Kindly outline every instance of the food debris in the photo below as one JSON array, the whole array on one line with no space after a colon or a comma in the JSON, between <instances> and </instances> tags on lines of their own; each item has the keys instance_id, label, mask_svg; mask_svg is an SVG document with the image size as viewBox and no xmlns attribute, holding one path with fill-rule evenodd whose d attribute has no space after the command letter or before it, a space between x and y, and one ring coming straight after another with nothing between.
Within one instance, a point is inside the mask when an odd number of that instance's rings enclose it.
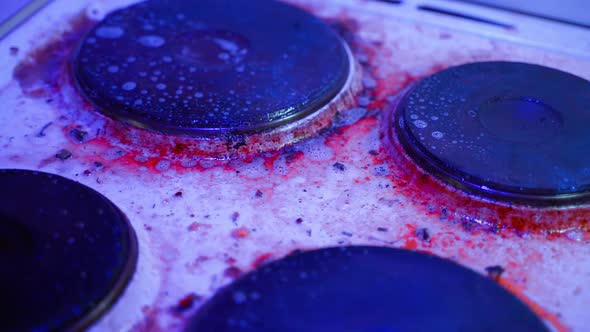
<instances>
[{"instance_id":1,"label":"food debris","mask_svg":"<svg viewBox=\"0 0 590 332\"><path fill-rule=\"evenodd\" d=\"M298 224L299 224L303 223L303 219L302 218L298 218L294 221Z\"/></svg>"},{"instance_id":2,"label":"food debris","mask_svg":"<svg viewBox=\"0 0 590 332\"><path fill-rule=\"evenodd\" d=\"M181 191L176 192L174 195L176 198L182 198L183 194L183 192Z\"/></svg>"},{"instance_id":3,"label":"food debris","mask_svg":"<svg viewBox=\"0 0 590 332\"><path fill-rule=\"evenodd\" d=\"M424 241L429 241L431 237L427 228L418 228L420 229L416 229L416 230L414 233L416 236Z\"/></svg>"},{"instance_id":4,"label":"food debris","mask_svg":"<svg viewBox=\"0 0 590 332\"><path fill-rule=\"evenodd\" d=\"M42 137L46 136L45 132L47 128L53 124L53 122L48 122L50 123L45 124L41 129L36 136L38 137Z\"/></svg>"},{"instance_id":5,"label":"food debris","mask_svg":"<svg viewBox=\"0 0 590 332\"><path fill-rule=\"evenodd\" d=\"M488 273L488 277L498 282L501 276L505 271L506 270L502 267L498 265L494 265L496 266L489 266L485 268L486 272Z\"/></svg>"},{"instance_id":6,"label":"food debris","mask_svg":"<svg viewBox=\"0 0 590 332\"><path fill-rule=\"evenodd\" d=\"M346 168L345 165L339 162L337 162L333 164L333 168L338 171L343 172L347 169Z\"/></svg>"},{"instance_id":7,"label":"food debris","mask_svg":"<svg viewBox=\"0 0 590 332\"><path fill-rule=\"evenodd\" d=\"M255 193L255 197L260 198L263 196L263 192L259 190L258 189Z\"/></svg>"},{"instance_id":8,"label":"food debris","mask_svg":"<svg viewBox=\"0 0 590 332\"><path fill-rule=\"evenodd\" d=\"M86 137L88 136L88 132L77 129L76 130L75 128L69 131L70 136L74 138L77 142L81 143L85 141Z\"/></svg>"},{"instance_id":9,"label":"food debris","mask_svg":"<svg viewBox=\"0 0 590 332\"><path fill-rule=\"evenodd\" d=\"M72 157L72 153L69 151L65 149L62 149L56 153L55 157L61 160L66 160L71 158Z\"/></svg>"},{"instance_id":10,"label":"food debris","mask_svg":"<svg viewBox=\"0 0 590 332\"><path fill-rule=\"evenodd\" d=\"M239 217L240 216L239 212L234 212L233 214L232 212L231 218L232 222L234 222L235 223Z\"/></svg>"}]
</instances>

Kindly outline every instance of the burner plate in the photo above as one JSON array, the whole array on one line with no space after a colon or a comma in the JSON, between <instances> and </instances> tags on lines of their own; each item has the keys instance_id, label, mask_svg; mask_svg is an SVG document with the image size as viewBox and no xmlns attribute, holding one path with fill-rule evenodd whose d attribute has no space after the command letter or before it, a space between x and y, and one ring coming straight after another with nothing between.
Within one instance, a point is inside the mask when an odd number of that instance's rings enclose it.
<instances>
[{"instance_id":1,"label":"burner plate","mask_svg":"<svg viewBox=\"0 0 590 332\"><path fill-rule=\"evenodd\" d=\"M77 330L88 326L106 310L122 292L134 271L137 257L137 245L135 235L123 213L99 193L78 183L59 176L24 170L0 170L0 234L1 262L0 281L2 297L3 329L11 331L30 331Z\"/></svg>"},{"instance_id":2,"label":"burner plate","mask_svg":"<svg viewBox=\"0 0 590 332\"><path fill-rule=\"evenodd\" d=\"M439 72L417 83L402 99L397 107L394 125L399 139L407 153L421 166L455 186L482 196L531 205L554 205L588 201L590 185L590 155L579 152L590 149L590 134L586 127L590 120L590 83L583 79L561 71L536 65L511 62L482 62L458 66Z\"/></svg>"},{"instance_id":3,"label":"burner plate","mask_svg":"<svg viewBox=\"0 0 590 332\"><path fill-rule=\"evenodd\" d=\"M336 96L346 83L350 68L348 49L338 35L324 22L300 9L279 2L263 0L196 1L148 1L111 13L88 34L75 54L73 69L74 78L81 92L104 114L137 126L165 133L195 136L257 132L295 121L315 112Z\"/></svg>"},{"instance_id":4,"label":"burner plate","mask_svg":"<svg viewBox=\"0 0 590 332\"><path fill-rule=\"evenodd\" d=\"M359 331L505 331L509 330L530 331L547 331L542 322L522 303L501 287L491 280L448 260L412 251L378 247L367 247L359 246L322 249L292 255L262 267L243 277L219 292L198 312L189 325L187 331Z\"/></svg>"}]
</instances>

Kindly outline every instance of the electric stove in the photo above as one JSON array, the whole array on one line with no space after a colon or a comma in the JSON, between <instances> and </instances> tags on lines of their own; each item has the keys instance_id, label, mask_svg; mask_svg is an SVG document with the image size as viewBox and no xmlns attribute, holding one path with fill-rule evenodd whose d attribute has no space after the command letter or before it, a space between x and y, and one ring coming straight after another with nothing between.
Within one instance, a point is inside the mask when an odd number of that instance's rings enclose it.
<instances>
[{"instance_id":1,"label":"electric stove","mask_svg":"<svg viewBox=\"0 0 590 332\"><path fill-rule=\"evenodd\" d=\"M480 330L583 331L590 322L584 310L590 303L586 281L590 276L588 236L590 165L586 152L590 141L585 125L590 116L590 31L586 27L472 5L441 1L297 0L287 1L199 1L55 0L47 3L0 41L0 97L3 102L0 160L3 272L6 297L2 306L14 330L165 331L376 331Z\"/></svg>"}]
</instances>

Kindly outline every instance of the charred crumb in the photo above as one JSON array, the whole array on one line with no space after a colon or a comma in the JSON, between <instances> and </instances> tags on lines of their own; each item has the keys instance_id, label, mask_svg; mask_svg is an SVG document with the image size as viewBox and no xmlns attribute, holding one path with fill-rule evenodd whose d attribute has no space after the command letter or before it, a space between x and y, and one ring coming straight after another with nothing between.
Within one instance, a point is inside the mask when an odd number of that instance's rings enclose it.
<instances>
[{"instance_id":1,"label":"charred crumb","mask_svg":"<svg viewBox=\"0 0 590 332\"><path fill-rule=\"evenodd\" d=\"M294 221L298 224L299 224L303 223L303 219L302 218L298 218Z\"/></svg>"},{"instance_id":2,"label":"charred crumb","mask_svg":"<svg viewBox=\"0 0 590 332\"><path fill-rule=\"evenodd\" d=\"M307 233L310 238L312 235L312 230L310 229L311 230L307 230Z\"/></svg>"},{"instance_id":3,"label":"charred crumb","mask_svg":"<svg viewBox=\"0 0 590 332\"><path fill-rule=\"evenodd\" d=\"M431 237L428 229L426 228L418 228L414 233L417 237L424 241L429 241Z\"/></svg>"},{"instance_id":4,"label":"charred crumb","mask_svg":"<svg viewBox=\"0 0 590 332\"><path fill-rule=\"evenodd\" d=\"M485 268L485 270L488 274L489 275L487 276L496 281L498 281L503 273L505 272L505 270L502 266L496 265L493 266L489 266Z\"/></svg>"},{"instance_id":5,"label":"charred crumb","mask_svg":"<svg viewBox=\"0 0 590 332\"><path fill-rule=\"evenodd\" d=\"M152 229L153 228L149 225L147 224L145 224L143 225L145 230L147 231L151 231Z\"/></svg>"},{"instance_id":6,"label":"charred crumb","mask_svg":"<svg viewBox=\"0 0 590 332\"><path fill-rule=\"evenodd\" d=\"M179 191L175 193L174 196L174 197L178 198L182 198L183 196L183 192L181 191Z\"/></svg>"},{"instance_id":7,"label":"charred crumb","mask_svg":"<svg viewBox=\"0 0 590 332\"><path fill-rule=\"evenodd\" d=\"M231 219L233 223L237 223L236 222L238 219L240 215L239 212L233 212L231 216Z\"/></svg>"},{"instance_id":8,"label":"charred crumb","mask_svg":"<svg viewBox=\"0 0 590 332\"><path fill-rule=\"evenodd\" d=\"M379 227L376 229L380 232L387 232L388 230L388 229L383 227Z\"/></svg>"},{"instance_id":9,"label":"charred crumb","mask_svg":"<svg viewBox=\"0 0 590 332\"><path fill-rule=\"evenodd\" d=\"M233 266L230 266L224 270L224 276L234 279L235 279L241 276L243 272L242 271L242 270L237 267Z\"/></svg>"},{"instance_id":10,"label":"charred crumb","mask_svg":"<svg viewBox=\"0 0 590 332\"><path fill-rule=\"evenodd\" d=\"M42 137L46 136L45 132L49 126L50 127L53 123L54 122L50 122L46 124L45 124L37 134L36 136L38 137Z\"/></svg>"},{"instance_id":11,"label":"charred crumb","mask_svg":"<svg viewBox=\"0 0 590 332\"><path fill-rule=\"evenodd\" d=\"M195 302L200 300L203 298L202 297L194 293L190 293L178 301L178 303L171 310L177 313L181 313L189 309L193 306Z\"/></svg>"},{"instance_id":12,"label":"charred crumb","mask_svg":"<svg viewBox=\"0 0 590 332\"><path fill-rule=\"evenodd\" d=\"M354 235L351 233L346 231L342 231L341 234L348 237L352 237Z\"/></svg>"},{"instance_id":13,"label":"charred crumb","mask_svg":"<svg viewBox=\"0 0 590 332\"><path fill-rule=\"evenodd\" d=\"M339 162L337 162L333 164L333 168L338 171L340 172L344 172L346 169L345 165Z\"/></svg>"},{"instance_id":14,"label":"charred crumb","mask_svg":"<svg viewBox=\"0 0 590 332\"><path fill-rule=\"evenodd\" d=\"M69 133L71 137L75 139L77 142L81 143L85 141L88 135L88 132L77 129L71 129Z\"/></svg>"},{"instance_id":15,"label":"charred crumb","mask_svg":"<svg viewBox=\"0 0 590 332\"><path fill-rule=\"evenodd\" d=\"M55 157L61 160L65 160L64 161L71 158L72 157L72 153L69 151L65 149L61 149L56 153Z\"/></svg>"},{"instance_id":16,"label":"charred crumb","mask_svg":"<svg viewBox=\"0 0 590 332\"><path fill-rule=\"evenodd\" d=\"M368 153L373 156L378 156L379 154L379 152L375 150L370 150Z\"/></svg>"},{"instance_id":17,"label":"charred crumb","mask_svg":"<svg viewBox=\"0 0 590 332\"><path fill-rule=\"evenodd\" d=\"M14 46L13 46L11 47L10 47L9 51L11 56L16 56L18 54L19 50L19 48Z\"/></svg>"},{"instance_id":18,"label":"charred crumb","mask_svg":"<svg viewBox=\"0 0 590 332\"><path fill-rule=\"evenodd\" d=\"M259 198L263 197L263 192L259 190L258 189L255 193L255 197Z\"/></svg>"},{"instance_id":19,"label":"charred crumb","mask_svg":"<svg viewBox=\"0 0 590 332\"><path fill-rule=\"evenodd\" d=\"M100 162L96 161L94 163L94 167L98 169L103 168L104 166L104 164Z\"/></svg>"}]
</instances>

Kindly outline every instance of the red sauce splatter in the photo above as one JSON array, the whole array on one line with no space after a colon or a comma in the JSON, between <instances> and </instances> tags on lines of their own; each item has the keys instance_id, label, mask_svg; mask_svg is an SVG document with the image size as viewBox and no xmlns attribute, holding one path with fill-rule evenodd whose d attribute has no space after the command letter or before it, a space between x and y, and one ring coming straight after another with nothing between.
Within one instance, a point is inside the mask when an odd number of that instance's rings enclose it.
<instances>
[{"instance_id":1,"label":"red sauce splatter","mask_svg":"<svg viewBox=\"0 0 590 332\"><path fill-rule=\"evenodd\" d=\"M567 209L536 208L507 204L480 199L445 184L420 168L407 156L392 130L389 118L382 125L382 138L388 159L384 160L380 156L373 156L375 163L388 162L390 169L390 179L399 189L399 193L407 197L426 214L437 216L442 219L450 219L461 222L467 230L482 227L497 233L508 230L512 230L518 234L533 233L541 233L549 235L558 235L572 229L589 230L588 217L590 213L590 207L579 207Z\"/></svg>"},{"instance_id":2,"label":"red sauce splatter","mask_svg":"<svg viewBox=\"0 0 590 332\"><path fill-rule=\"evenodd\" d=\"M266 253L257 257L252 264L253 269L254 268L257 268L265 264L270 261L273 256L273 254L271 253Z\"/></svg>"},{"instance_id":3,"label":"red sauce splatter","mask_svg":"<svg viewBox=\"0 0 590 332\"><path fill-rule=\"evenodd\" d=\"M531 308L531 309L535 314L551 324L554 329L559 332L565 332L570 331L561 321L558 314L551 313L542 308L542 307L531 299L526 296L521 290L519 286L513 284L508 280L503 277L498 278L498 283L518 297L522 301Z\"/></svg>"},{"instance_id":4,"label":"red sauce splatter","mask_svg":"<svg viewBox=\"0 0 590 332\"><path fill-rule=\"evenodd\" d=\"M248 229L244 227L240 227L242 228L234 229L236 230L232 231L232 236L235 238L240 239L248 237L250 233Z\"/></svg>"},{"instance_id":5,"label":"red sauce splatter","mask_svg":"<svg viewBox=\"0 0 590 332\"><path fill-rule=\"evenodd\" d=\"M201 299L201 297L194 293L190 293L179 300L174 309L175 312L180 313L192 308L195 302Z\"/></svg>"}]
</instances>

